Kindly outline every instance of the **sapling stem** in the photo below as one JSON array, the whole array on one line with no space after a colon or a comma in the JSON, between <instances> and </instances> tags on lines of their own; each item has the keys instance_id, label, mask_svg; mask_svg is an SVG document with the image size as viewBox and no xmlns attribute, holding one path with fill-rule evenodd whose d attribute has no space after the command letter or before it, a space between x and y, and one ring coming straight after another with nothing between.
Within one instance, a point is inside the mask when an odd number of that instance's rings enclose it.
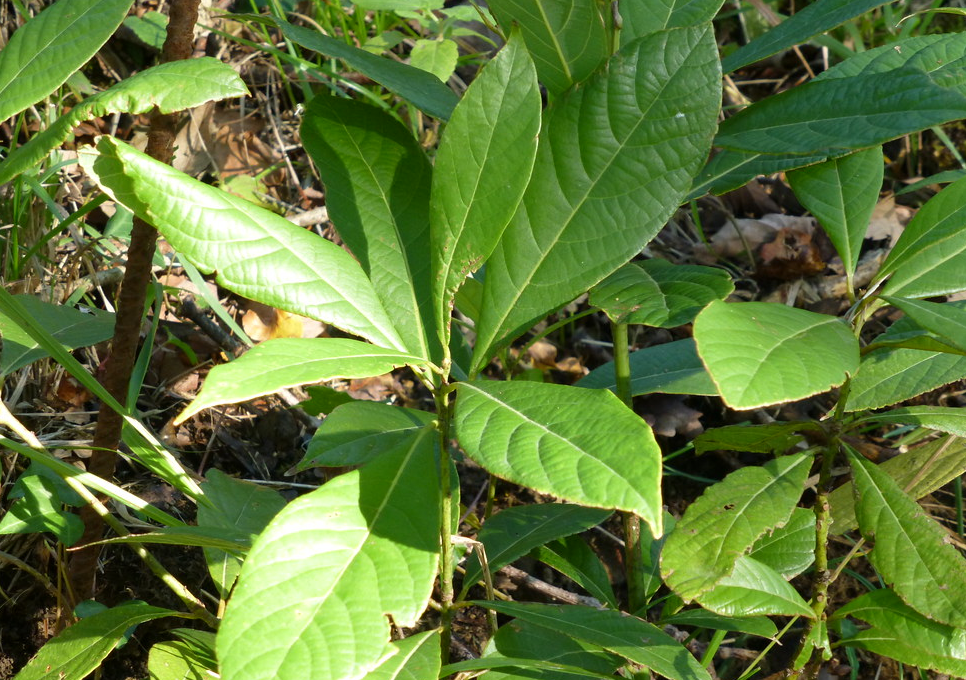
<instances>
[{"instance_id":1,"label":"sapling stem","mask_svg":"<svg viewBox=\"0 0 966 680\"><path fill-rule=\"evenodd\" d=\"M623 512L622 516L625 544L625 564L628 589L628 608L631 613L636 613L646 606L646 594L645 573L641 540L641 525L640 518L632 512ZM631 392L631 386L629 356L628 331L626 323L612 323L612 333L616 387L617 396L633 411L633 398Z\"/></svg>"},{"instance_id":2,"label":"sapling stem","mask_svg":"<svg viewBox=\"0 0 966 680\"><path fill-rule=\"evenodd\" d=\"M440 449L439 462L440 500L440 548L441 552L440 571L440 615L442 664L448 663L451 640L451 629L454 593L453 581L455 568L451 535L452 495L450 473L449 442L449 428L452 416L448 390L440 389L435 392Z\"/></svg>"}]
</instances>

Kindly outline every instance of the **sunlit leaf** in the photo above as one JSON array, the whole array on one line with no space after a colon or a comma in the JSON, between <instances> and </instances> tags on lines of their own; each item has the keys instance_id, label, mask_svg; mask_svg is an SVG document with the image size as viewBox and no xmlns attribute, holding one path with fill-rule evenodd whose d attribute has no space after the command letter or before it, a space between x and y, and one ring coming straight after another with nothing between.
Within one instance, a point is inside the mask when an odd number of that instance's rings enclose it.
<instances>
[{"instance_id":1,"label":"sunlit leaf","mask_svg":"<svg viewBox=\"0 0 966 680\"><path fill-rule=\"evenodd\" d=\"M816 520L814 512L806 508L795 508L790 518L786 524L759 538L754 545L749 556L775 570L785 579L790 579L804 571L815 561L816 534L815 530Z\"/></svg>"},{"instance_id":2,"label":"sunlit leaf","mask_svg":"<svg viewBox=\"0 0 966 680\"><path fill-rule=\"evenodd\" d=\"M747 616L770 615L799 616L814 618L814 613L802 597L777 571L749 556L742 556L735 562L733 572L720 580L713 588L698 595L696 599L704 607L717 613L729 616Z\"/></svg>"}]
</instances>

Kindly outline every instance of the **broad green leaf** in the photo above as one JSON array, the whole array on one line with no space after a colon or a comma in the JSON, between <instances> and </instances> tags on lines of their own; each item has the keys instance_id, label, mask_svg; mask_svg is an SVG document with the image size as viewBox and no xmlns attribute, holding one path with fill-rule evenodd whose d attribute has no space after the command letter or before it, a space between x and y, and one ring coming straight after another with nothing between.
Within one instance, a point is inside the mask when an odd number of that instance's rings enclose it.
<instances>
[{"instance_id":1,"label":"broad green leaf","mask_svg":"<svg viewBox=\"0 0 966 680\"><path fill-rule=\"evenodd\" d=\"M539 546L530 553L532 557L546 564L572 580L586 590L601 602L613 608L617 609L617 600L610 582L609 574L597 555L581 537L574 535Z\"/></svg>"},{"instance_id":2,"label":"broad green leaf","mask_svg":"<svg viewBox=\"0 0 966 680\"><path fill-rule=\"evenodd\" d=\"M612 675L623 663L622 658L606 652L571 635L540 626L523 619L515 619L501 627L487 644L482 657L488 659L499 657L543 661L575 667L601 674ZM493 680L497 677L514 677L510 674L486 674L487 680Z\"/></svg>"},{"instance_id":3,"label":"broad green leaf","mask_svg":"<svg viewBox=\"0 0 966 680\"><path fill-rule=\"evenodd\" d=\"M708 629L745 633L767 638L774 637L778 631L774 623L766 617L739 617L725 616L702 609L691 609L681 611L661 619L661 624L671 624L677 626L691 626Z\"/></svg>"},{"instance_id":4,"label":"broad green leaf","mask_svg":"<svg viewBox=\"0 0 966 680\"><path fill-rule=\"evenodd\" d=\"M872 147L868 149L789 173L787 178L799 201L816 217L834 245L850 277L854 273L873 210L878 200L882 185L884 165L881 147Z\"/></svg>"},{"instance_id":5,"label":"broad green leaf","mask_svg":"<svg viewBox=\"0 0 966 680\"><path fill-rule=\"evenodd\" d=\"M441 39L416 39L410 54L410 61L411 65L436 76L441 82L446 83L455 71L459 54L457 44L452 40L440 38Z\"/></svg>"},{"instance_id":6,"label":"broad green leaf","mask_svg":"<svg viewBox=\"0 0 966 680\"><path fill-rule=\"evenodd\" d=\"M956 304L930 302L925 301L882 296L885 301L903 311L918 326L939 336L947 344L954 347L962 352L966 352L966 343L963 338L966 333L966 311Z\"/></svg>"},{"instance_id":7,"label":"broad green leaf","mask_svg":"<svg viewBox=\"0 0 966 680\"><path fill-rule=\"evenodd\" d=\"M761 453L783 453L804 440L799 431L817 429L813 423L805 422L777 422L761 425L738 425L724 426L705 431L694 439L695 454L699 455L712 450L745 451Z\"/></svg>"},{"instance_id":8,"label":"broad green leaf","mask_svg":"<svg viewBox=\"0 0 966 680\"><path fill-rule=\"evenodd\" d=\"M600 4L594 0L568 0L564 2L553 2L549 0L491 0L488 7L506 34L510 33L511 25L519 25L529 51L533 58L540 81L552 96L558 95L577 83L585 80L606 60L610 52L610 44Z\"/></svg>"},{"instance_id":9,"label":"broad green leaf","mask_svg":"<svg viewBox=\"0 0 966 680\"><path fill-rule=\"evenodd\" d=\"M309 399L300 402L299 407L308 414L313 416L328 415L339 406L356 401L348 392L323 385L305 386L304 391L309 395Z\"/></svg>"},{"instance_id":10,"label":"broad green leaf","mask_svg":"<svg viewBox=\"0 0 966 680\"><path fill-rule=\"evenodd\" d=\"M843 638L842 644L867 650L919 668L928 668L957 677L966 677L966 631L931 620L904 604L896 594L887 589L879 589L864 594L838 609L833 616L837 619L852 616L871 624L871 628L859 630L854 634Z\"/></svg>"},{"instance_id":11,"label":"broad green leaf","mask_svg":"<svg viewBox=\"0 0 966 680\"><path fill-rule=\"evenodd\" d=\"M416 430L432 423L435 417L432 413L369 401L355 401L338 407L326 418L309 443L305 456L295 469L300 471L317 466L343 466L364 464L405 439Z\"/></svg>"},{"instance_id":12,"label":"broad green leaf","mask_svg":"<svg viewBox=\"0 0 966 680\"><path fill-rule=\"evenodd\" d=\"M714 143L726 148L770 154L829 154L872 146L905 134L966 116L966 94L941 75L936 76L906 65L885 73L874 73L838 78L817 79L757 102L724 121Z\"/></svg>"},{"instance_id":13,"label":"broad green leaf","mask_svg":"<svg viewBox=\"0 0 966 680\"><path fill-rule=\"evenodd\" d=\"M878 349L893 349L900 348L954 354L966 357L966 351L954 346L946 340L925 331L911 331L906 333L882 334L862 348L863 354L867 354Z\"/></svg>"},{"instance_id":14,"label":"broad green leaf","mask_svg":"<svg viewBox=\"0 0 966 680\"><path fill-rule=\"evenodd\" d=\"M620 0L618 8L622 22L620 32L621 46L625 45L634 40L656 31L671 28L695 26L712 20L722 5L722 0Z\"/></svg>"},{"instance_id":15,"label":"broad green leaf","mask_svg":"<svg viewBox=\"0 0 966 680\"><path fill-rule=\"evenodd\" d=\"M782 525L788 521L800 497L808 475L812 458L802 453L774 459L760 467L745 467L730 474L722 481L708 488L686 511L665 543L661 559L661 571L666 583L687 602L708 591L732 573L738 560L749 552L757 540L769 530Z\"/></svg>"},{"instance_id":16,"label":"broad green leaf","mask_svg":"<svg viewBox=\"0 0 966 680\"><path fill-rule=\"evenodd\" d=\"M125 17L123 24L132 30L138 39L150 47L161 50L166 36L166 29L168 22L168 16L150 9L141 16L131 15Z\"/></svg>"},{"instance_id":17,"label":"broad green leaf","mask_svg":"<svg viewBox=\"0 0 966 680\"><path fill-rule=\"evenodd\" d=\"M590 290L589 303L603 310L613 323L640 324L651 326L669 328L691 323L704 306L712 301L726 298L735 289L730 276L726 270L696 265L674 265L660 258L626 264Z\"/></svg>"},{"instance_id":18,"label":"broad green leaf","mask_svg":"<svg viewBox=\"0 0 966 680\"><path fill-rule=\"evenodd\" d=\"M478 323L473 373L478 373L495 350L512 340L547 313L587 290L634 256L657 233L684 196L691 178L706 158L720 103L719 64L711 25L658 32L628 45L611 59L605 69L555 103L546 114L533 173L522 202L487 264L482 315Z\"/></svg>"},{"instance_id":19,"label":"broad green leaf","mask_svg":"<svg viewBox=\"0 0 966 680\"><path fill-rule=\"evenodd\" d=\"M84 530L83 521L75 514L64 510L62 501L54 482L45 476L27 471L19 478L8 496L8 500L16 499L0 518L0 534L25 534L45 532L53 533L61 543L69 547L80 539Z\"/></svg>"},{"instance_id":20,"label":"broad green leaf","mask_svg":"<svg viewBox=\"0 0 966 680\"><path fill-rule=\"evenodd\" d=\"M365 676L367 680L434 680L438 679L441 664L439 631L432 630L416 634L389 644L395 650L395 654L374 670Z\"/></svg>"},{"instance_id":21,"label":"broad green leaf","mask_svg":"<svg viewBox=\"0 0 966 680\"><path fill-rule=\"evenodd\" d=\"M966 411L960 407L918 406L913 406L893 409L885 412L866 415L858 421L864 423L902 424L919 426L955 435L959 437L966 437Z\"/></svg>"},{"instance_id":22,"label":"broad green leaf","mask_svg":"<svg viewBox=\"0 0 966 680\"><path fill-rule=\"evenodd\" d=\"M218 405L244 401L299 385L338 378L361 378L385 374L402 365L421 365L426 363L418 357L351 339L337 338L277 338L258 345L231 362L217 366L210 371L197 398L177 417L179 423L207 408Z\"/></svg>"},{"instance_id":23,"label":"broad green leaf","mask_svg":"<svg viewBox=\"0 0 966 680\"><path fill-rule=\"evenodd\" d=\"M165 641L154 644L151 648L148 656L147 667L150 680L206 680L217 673L217 663L213 656L213 649L214 639L212 645L211 655L206 654L196 646L184 640Z\"/></svg>"},{"instance_id":24,"label":"broad green leaf","mask_svg":"<svg viewBox=\"0 0 966 680\"><path fill-rule=\"evenodd\" d=\"M262 532L271 520L286 504L285 500L276 490L233 478L214 468L205 473L207 481L201 485L209 504L199 504L197 519L199 527L239 533L249 536L248 548L255 536ZM221 596L226 600L240 571L243 559L224 550L206 549L204 553L209 572Z\"/></svg>"},{"instance_id":25,"label":"broad green leaf","mask_svg":"<svg viewBox=\"0 0 966 680\"><path fill-rule=\"evenodd\" d=\"M888 277L881 294L898 297L917 298L944 295L966 289L966 277L963 273L966 267L966 177L949 185L925 204L908 224L887 257L871 285L875 285Z\"/></svg>"},{"instance_id":26,"label":"broad green leaf","mask_svg":"<svg viewBox=\"0 0 966 680\"><path fill-rule=\"evenodd\" d=\"M713 588L698 595L696 599L705 608L726 616L753 616L768 615L801 616L814 619L814 613L802 597L777 571L749 556L742 556L735 563L731 574L721 579Z\"/></svg>"},{"instance_id":27,"label":"broad green leaf","mask_svg":"<svg viewBox=\"0 0 966 680\"><path fill-rule=\"evenodd\" d=\"M930 619L962 628L966 627L966 615L963 611L963 604L966 600L966 561L953 545L948 543L944 530L933 520L925 515L918 503L908 497L889 475L857 454L850 453L858 524L864 538L875 543L869 559L882 577L906 603Z\"/></svg>"},{"instance_id":28,"label":"broad green leaf","mask_svg":"<svg viewBox=\"0 0 966 680\"><path fill-rule=\"evenodd\" d=\"M330 37L311 29L290 24L278 18L274 20L288 39L304 47L330 57L344 60L348 66L387 88L429 115L444 121L448 119L458 101L458 96L435 76L416 67L373 54L348 44L342 40Z\"/></svg>"},{"instance_id":29,"label":"broad green leaf","mask_svg":"<svg viewBox=\"0 0 966 680\"><path fill-rule=\"evenodd\" d=\"M434 338L429 259L425 256L430 247L429 230L429 199L432 168L424 152L409 130L387 113L362 102L323 94L313 98L306 108L300 131L305 148L315 162L326 190L326 205L333 224L372 282L377 295L392 318L402 320L395 326L408 351L428 359L431 355L428 337Z\"/></svg>"},{"instance_id":30,"label":"broad green leaf","mask_svg":"<svg viewBox=\"0 0 966 680\"><path fill-rule=\"evenodd\" d=\"M100 312L85 313L71 307L51 304L29 295L16 295L16 299L31 316L43 325L48 332L68 349L88 346L112 338L114 329L114 315ZM0 374L7 375L20 368L49 355L46 350L12 319L0 312L0 334L3 340L0 361Z\"/></svg>"},{"instance_id":31,"label":"broad green leaf","mask_svg":"<svg viewBox=\"0 0 966 680\"><path fill-rule=\"evenodd\" d=\"M240 532L218 528L190 526L183 527L165 527L154 531L143 533L135 533L106 539L96 542L102 544L155 544L189 546L228 551L238 554L245 552L251 543L251 537Z\"/></svg>"},{"instance_id":32,"label":"broad green leaf","mask_svg":"<svg viewBox=\"0 0 966 680\"><path fill-rule=\"evenodd\" d=\"M900 488L907 489L910 497L919 499L945 485L966 472L966 441L955 437L947 437L921 445L879 464L879 468L893 479ZM836 536L856 529L854 497L851 481L833 490L829 497L833 520L829 531Z\"/></svg>"},{"instance_id":33,"label":"broad green leaf","mask_svg":"<svg viewBox=\"0 0 966 680\"><path fill-rule=\"evenodd\" d=\"M711 159L694 179L688 199L696 199L710 192L719 195L738 188L757 176L772 174L825 161L830 158L830 154L797 155L765 154L726 149L722 149Z\"/></svg>"},{"instance_id":34,"label":"broad green leaf","mask_svg":"<svg viewBox=\"0 0 966 680\"><path fill-rule=\"evenodd\" d=\"M661 454L650 428L612 393L560 385L525 382L476 381L459 383L455 414L455 428L460 444L473 459L493 474L541 492L584 505L634 512L650 525L653 535L661 535Z\"/></svg>"},{"instance_id":35,"label":"broad green leaf","mask_svg":"<svg viewBox=\"0 0 966 680\"><path fill-rule=\"evenodd\" d=\"M875 350L862 357L860 367L851 382L851 387L846 404L846 411L857 411L880 408L904 401L923 393L966 377L966 357L948 353L899 348Z\"/></svg>"},{"instance_id":36,"label":"broad green leaf","mask_svg":"<svg viewBox=\"0 0 966 680\"><path fill-rule=\"evenodd\" d=\"M379 345L400 349L404 346L361 267L344 249L295 225L277 215L216 188L201 183L106 135L99 140L96 150L87 146L78 153L81 165L110 196L159 229L171 245L205 273L217 272L216 282L241 295L290 312L330 323Z\"/></svg>"},{"instance_id":37,"label":"broad green leaf","mask_svg":"<svg viewBox=\"0 0 966 680\"><path fill-rule=\"evenodd\" d=\"M0 121L13 116L50 94L88 61L113 34L133 4L133 0L69 0L55 3L29 21L12 35L0 53Z\"/></svg>"},{"instance_id":38,"label":"broad green leaf","mask_svg":"<svg viewBox=\"0 0 966 680\"><path fill-rule=\"evenodd\" d=\"M602 523L611 513L606 510L554 503L547 503L507 508L487 519L477 538L485 546L488 565L492 573L529 553L534 548L559 538L579 533ZM464 592L482 577L482 568L478 559L471 557L468 563L464 580Z\"/></svg>"},{"instance_id":39,"label":"broad green leaf","mask_svg":"<svg viewBox=\"0 0 966 680\"><path fill-rule=\"evenodd\" d=\"M886 3L882 0L819 0L802 8L763 35L743 46L723 59L722 65L724 73L729 73L757 61L804 42L849 20Z\"/></svg>"},{"instance_id":40,"label":"broad green leaf","mask_svg":"<svg viewBox=\"0 0 966 680\"><path fill-rule=\"evenodd\" d=\"M655 393L717 396L718 392L696 351L695 340L688 338L638 350L630 354L631 386L632 396ZM613 360L595 369L578 381L576 386L594 389L601 388L616 391L616 381L614 365Z\"/></svg>"},{"instance_id":41,"label":"broad green leaf","mask_svg":"<svg viewBox=\"0 0 966 680\"><path fill-rule=\"evenodd\" d=\"M31 138L27 143L11 152L0 164L0 184L5 183L43 159L50 151L71 137L73 128L84 121L117 113L140 114L150 112L155 106L163 113L170 113L198 106L206 102L245 95L249 92L233 67L212 58L205 58L175 61L144 70L87 99L56 120L51 126Z\"/></svg>"},{"instance_id":42,"label":"broad green leaf","mask_svg":"<svg viewBox=\"0 0 966 680\"><path fill-rule=\"evenodd\" d=\"M247 558L218 633L217 649L224 680L304 680L308 678L359 679L382 663L394 650L389 645L389 614L398 626L413 626L429 600L436 573L439 549L439 483L436 471L433 428L425 428L411 437L410 447L376 459L360 469L338 477L286 506L259 537Z\"/></svg>"},{"instance_id":43,"label":"broad green leaf","mask_svg":"<svg viewBox=\"0 0 966 680\"><path fill-rule=\"evenodd\" d=\"M813 563L816 544L816 519L813 511L806 508L795 508L790 518L786 524L759 538L753 546L749 556L775 570L784 578L788 580L801 573Z\"/></svg>"},{"instance_id":44,"label":"broad green leaf","mask_svg":"<svg viewBox=\"0 0 966 680\"><path fill-rule=\"evenodd\" d=\"M671 637L652 624L625 613L614 610L599 610L573 605L552 605L528 603L487 601L473 603L494 610L590 643L648 668L659 674L675 680L706 680L710 677L691 654Z\"/></svg>"},{"instance_id":45,"label":"broad green leaf","mask_svg":"<svg viewBox=\"0 0 966 680\"><path fill-rule=\"evenodd\" d=\"M507 44L482 70L469 87L442 134L435 160L431 201L430 228L432 239L433 296L441 342L449 344L450 317L455 296L469 273L477 269L491 254L518 205L529 180L535 158L541 111L541 99L534 66L519 35L514 33ZM461 307L474 320L477 315Z\"/></svg>"},{"instance_id":46,"label":"broad green leaf","mask_svg":"<svg viewBox=\"0 0 966 680\"><path fill-rule=\"evenodd\" d=\"M130 603L111 608L83 619L68 628L46 643L40 650L15 677L15 680L45 680L49 678L82 679L95 670L108 655L130 627L148 621L169 616L180 617L185 616L178 612L141 603Z\"/></svg>"},{"instance_id":47,"label":"broad green leaf","mask_svg":"<svg viewBox=\"0 0 966 680\"><path fill-rule=\"evenodd\" d=\"M859 345L848 325L838 318L772 303L755 302L735 304L712 302L698 316L694 324L694 335L699 353L726 404L734 409L749 409L802 399L840 385L859 368Z\"/></svg>"}]
</instances>

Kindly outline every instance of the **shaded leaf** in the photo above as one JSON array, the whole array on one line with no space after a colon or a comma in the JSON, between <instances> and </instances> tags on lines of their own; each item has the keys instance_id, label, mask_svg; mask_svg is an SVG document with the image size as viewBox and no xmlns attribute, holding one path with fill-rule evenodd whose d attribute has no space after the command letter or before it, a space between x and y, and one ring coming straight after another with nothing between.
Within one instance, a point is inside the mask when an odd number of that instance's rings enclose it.
<instances>
[{"instance_id":1,"label":"shaded leaf","mask_svg":"<svg viewBox=\"0 0 966 680\"><path fill-rule=\"evenodd\" d=\"M738 632L769 638L773 637L778 633L777 628L771 620L765 617L740 617L726 616L702 609L692 609L681 611L661 619L661 623L679 626L692 626L700 628Z\"/></svg>"},{"instance_id":2,"label":"shaded leaf","mask_svg":"<svg viewBox=\"0 0 966 680\"><path fill-rule=\"evenodd\" d=\"M656 393L716 396L718 392L698 354L694 340L688 338L646 348L630 353L631 391L632 396ZM601 388L616 392L615 364L611 361L595 369L578 381L576 386L594 389Z\"/></svg>"},{"instance_id":3,"label":"shaded leaf","mask_svg":"<svg viewBox=\"0 0 966 680\"><path fill-rule=\"evenodd\" d=\"M616 609L617 601L606 569L596 554L580 536L570 536L548 543L533 550L531 556L546 564L572 580L600 601Z\"/></svg>"},{"instance_id":4,"label":"shaded leaf","mask_svg":"<svg viewBox=\"0 0 966 680\"><path fill-rule=\"evenodd\" d=\"M896 349L885 348L873 351L862 357L859 368L851 382L851 387L845 406L847 412L879 408L901 402L946 384L966 377L966 357L949 353L900 348Z\"/></svg>"},{"instance_id":5,"label":"shaded leaf","mask_svg":"<svg viewBox=\"0 0 966 680\"><path fill-rule=\"evenodd\" d=\"M966 438L966 412L960 407L917 406L892 409L881 413L870 414L862 417L859 422L914 425L931 429Z\"/></svg>"},{"instance_id":6,"label":"shaded leaf","mask_svg":"<svg viewBox=\"0 0 966 680\"><path fill-rule=\"evenodd\" d=\"M8 499L16 499L0 517L0 535L17 533L22 534L49 532L55 535L60 542L69 547L78 541L83 533L85 527L79 516L63 509L63 502L53 481L41 474L25 472L17 481Z\"/></svg>"},{"instance_id":7,"label":"shaded leaf","mask_svg":"<svg viewBox=\"0 0 966 680\"><path fill-rule=\"evenodd\" d=\"M621 657L608 653L573 636L546 628L522 619L516 619L500 627L500 628L488 643L482 658L503 657L507 659L528 659L566 665L601 674L612 674L624 663ZM512 671L508 674L488 674L484 676L489 680L493 680L497 677L514 677Z\"/></svg>"},{"instance_id":8,"label":"shaded leaf","mask_svg":"<svg viewBox=\"0 0 966 680\"><path fill-rule=\"evenodd\" d=\"M813 423L803 422L778 422L760 425L734 425L715 428L699 434L694 440L695 453L699 455L714 450L746 451L761 453L783 453L802 441L801 430L818 429Z\"/></svg>"}]
</instances>

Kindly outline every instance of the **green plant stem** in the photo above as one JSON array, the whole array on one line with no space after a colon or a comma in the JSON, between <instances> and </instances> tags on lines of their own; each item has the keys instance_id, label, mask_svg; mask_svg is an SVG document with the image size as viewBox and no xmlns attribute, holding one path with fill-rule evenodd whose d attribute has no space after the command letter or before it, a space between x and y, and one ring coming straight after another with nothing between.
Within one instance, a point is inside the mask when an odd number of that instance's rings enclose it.
<instances>
[{"instance_id":1,"label":"green plant stem","mask_svg":"<svg viewBox=\"0 0 966 680\"><path fill-rule=\"evenodd\" d=\"M625 565L628 588L628 608L631 613L636 613L645 607L647 603L643 550L641 540L641 522L639 517L631 512L623 512L622 517L625 545ZM612 323L612 333L616 387L617 395L629 409L633 409L633 398L631 392L628 334L627 323Z\"/></svg>"},{"instance_id":2,"label":"green plant stem","mask_svg":"<svg viewBox=\"0 0 966 680\"><path fill-rule=\"evenodd\" d=\"M441 656L443 665L448 663L451 640L451 630L454 594L454 580L455 563L453 551L451 519L453 502L451 484L449 448L449 431L452 414L448 391L445 387L435 392L440 450L439 460L440 504L440 606Z\"/></svg>"},{"instance_id":3,"label":"green plant stem","mask_svg":"<svg viewBox=\"0 0 966 680\"><path fill-rule=\"evenodd\" d=\"M713 662L714 657L718 650L727 633L725 630L716 630L713 635L711 640L701 658L700 663L702 667L706 668Z\"/></svg>"},{"instance_id":4,"label":"green plant stem","mask_svg":"<svg viewBox=\"0 0 966 680\"><path fill-rule=\"evenodd\" d=\"M521 359L530 347L540 340L562 327L574 322L579 319L599 311L597 308L591 308L559 320L542 331L529 340L522 347L516 359L511 362L506 370L507 378L509 379Z\"/></svg>"}]
</instances>

